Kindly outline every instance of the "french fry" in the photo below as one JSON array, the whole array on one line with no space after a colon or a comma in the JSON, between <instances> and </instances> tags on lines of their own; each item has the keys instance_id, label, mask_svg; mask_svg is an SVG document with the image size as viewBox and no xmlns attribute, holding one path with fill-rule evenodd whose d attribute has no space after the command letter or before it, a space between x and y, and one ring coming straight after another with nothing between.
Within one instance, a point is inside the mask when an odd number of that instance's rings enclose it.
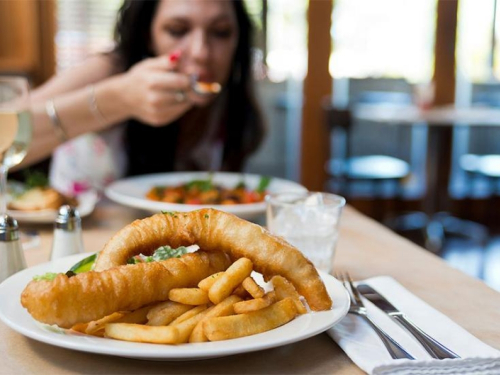
<instances>
[{"instance_id":1,"label":"french fry","mask_svg":"<svg viewBox=\"0 0 500 375\"><path fill-rule=\"evenodd\" d=\"M82 333L86 333L86 330L88 326L88 323L79 323L70 328L72 329L71 330Z\"/></svg>"},{"instance_id":2,"label":"french fry","mask_svg":"<svg viewBox=\"0 0 500 375\"><path fill-rule=\"evenodd\" d=\"M263 288L258 285L252 277L247 277L242 283L243 288L254 298L260 298L264 296L265 294Z\"/></svg>"},{"instance_id":3,"label":"french fry","mask_svg":"<svg viewBox=\"0 0 500 375\"><path fill-rule=\"evenodd\" d=\"M248 258L240 258L229 267L220 278L217 279L208 291L209 298L212 303L216 304L227 298L240 283L242 283L245 278L249 276L252 271L253 264Z\"/></svg>"},{"instance_id":4,"label":"french fry","mask_svg":"<svg viewBox=\"0 0 500 375\"><path fill-rule=\"evenodd\" d=\"M145 306L141 308L131 312L116 312L102 318L98 320L86 323L82 323L72 327L72 329L90 335L102 337L104 336L104 331L106 323L133 323L142 324L146 322L147 318L146 316L151 306Z\"/></svg>"},{"instance_id":5,"label":"french fry","mask_svg":"<svg viewBox=\"0 0 500 375\"><path fill-rule=\"evenodd\" d=\"M207 309L176 325L174 327L178 329L179 335L177 343L187 343L190 336L193 330L200 321L212 310L213 310L214 306L212 306Z\"/></svg>"},{"instance_id":6,"label":"french fry","mask_svg":"<svg viewBox=\"0 0 500 375\"><path fill-rule=\"evenodd\" d=\"M163 327L155 326L156 327L143 325L126 323L108 323L105 327L105 335L111 338L128 341L153 343L162 344L176 344L179 340L179 332L177 328L173 326L161 326Z\"/></svg>"},{"instance_id":7,"label":"french fry","mask_svg":"<svg viewBox=\"0 0 500 375\"><path fill-rule=\"evenodd\" d=\"M276 299L274 292L270 292L262 297L236 303L235 303L233 307L236 314L243 314L262 309L267 307L274 303Z\"/></svg>"},{"instance_id":8,"label":"french fry","mask_svg":"<svg viewBox=\"0 0 500 375\"><path fill-rule=\"evenodd\" d=\"M115 312L98 320L90 322L88 324L87 329L86 327L85 333L89 335L100 336L102 337L104 333L105 324L113 322L123 317L124 313L119 312Z\"/></svg>"},{"instance_id":9,"label":"french fry","mask_svg":"<svg viewBox=\"0 0 500 375\"><path fill-rule=\"evenodd\" d=\"M224 272L216 273L200 281L197 288L174 288L169 291L169 301L146 306L130 312L119 311L93 322L77 324L71 328L78 332L128 341L167 344L195 343L230 339L252 335L268 331L287 323L298 315L307 312L306 307L301 301L299 294L291 282L281 276L275 276L270 279L275 290L266 293L250 275L254 266L248 258L240 258Z\"/></svg>"},{"instance_id":10,"label":"french fry","mask_svg":"<svg viewBox=\"0 0 500 375\"><path fill-rule=\"evenodd\" d=\"M233 305L241 300L241 298L235 295L231 295L224 300L220 303L214 306L211 310L207 312L203 319L199 321L192 331L189 338L189 343L200 342L204 342L208 341L208 340L204 333L203 328L203 322L209 318L214 317L232 315L234 312Z\"/></svg>"},{"instance_id":11,"label":"french fry","mask_svg":"<svg viewBox=\"0 0 500 375\"><path fill-rule=\"evenodd\" d=\"M194 307L190 305L181 304L177 302L171 301L167 301L159 304L149 310L147 314L147 325L154 326L158 326L167 325L186 312L192 309Z\"/></svg>"},{"instance_id":12,"label":"french fry","mask_svg":"<svg viewBox=\"0 0 500 375\"><path fill-rule=\"evenodd\" d=\"M131 312L129 312L123 313L123 316L115 321L113 322L118 323L126 323L145 324L147 321L147 315L150 310L153 306L145 306L143 307L138 309Z\"/></svg>"},{"instance_id":13,"label":"french fry","mask_svg":"<svg viewBox=\"0 0 500 375\"><path fill-rule=\"evenodd\" d=\"M213 274L202 280L198 283L198 287L208 293L209 289L218 278L221 277L224 272L220 272Z\"/></svg>"},{"instance_id":14,"label":"french fry","mask_svg":"<svg viewBox=\"0 0 500 375\"><path fill-rule=\"evenodd\" d=\"M303 314L307 313L307 310L303 303L301 302L299 293L296 290L292 283L291 283L285 278L281 276L277 275L277 276L272 277L271 282L274 288L276 295L277 300L282 300L288 297L292 298L296 304L297 310L299 314Z\"/></svg>"},{"instance_id":15,"label":"french fry","mask_svg":"<svg viewBox=\"0 0 500 375\"><path fill-rule=\"evenodd\" d=\"M207 292L201 289L197 288L176 288L169 291L169 300L176 302L189 305L202 305L206 304L210 302Z\"/></svg>"},{"instance_id":16,"label":"french fry","mask_svg":"<svg viewBox=\"0 0 500 375\"><path fill-rule=\"evenodd\" d=\"M194 307L178 317L169 324L172 325L176 325L181 323L197 315L203 311L207 309L207 305L200 305L195 307Z\"/></svg>"},{"instance_id":17,"label":"french fry","mask_svg":"<svg viewBox=\"0 0 500 375\"><path fill-rule=\"evenodd\" d=\"M261 333L275 328L287 323L297 315L296 305L291 298L287 298L263 309L245 314L211 318L203 322L204 333L210 341L217 341L238 338Z\"/></svg>"},{"instance_id":18,"label":"french fry","mask_svg":"<svg viewBox=\"0 0 500 375\"><path fill-rule=\"evenodd\" d=\"M251 297L247 290L241 284L235 288L232 293L233 294L238 296L243 299L247 299L247 298Z\"/></svg>"}]
</instances>

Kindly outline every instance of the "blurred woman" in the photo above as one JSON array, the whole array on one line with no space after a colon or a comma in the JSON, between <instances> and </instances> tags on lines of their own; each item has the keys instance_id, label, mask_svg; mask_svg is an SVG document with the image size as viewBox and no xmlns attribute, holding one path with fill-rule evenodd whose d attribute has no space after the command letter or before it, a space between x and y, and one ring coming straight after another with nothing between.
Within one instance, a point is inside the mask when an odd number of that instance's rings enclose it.
<instances>
[{"instance_id":1,"label":"blurred woman","mask_svg":"<svg viewBox=\"0 0 500 375\"><path fill-rule=\"evenodd\" d=\"M64 143L54 154L51 176L57 187L68 192L68 183L101 186L111 180L124 176L181 170L217 170L240 171L251 153L257 149L264 135L264 126L253 92L250 61L251 53L252 25L241 1L197 0L182 1L174 0L127 0L120 9L115 32L116 45L113 51L91 57L81 65L56 76L32 93L35 133L34 140L24 165L46 158L59 144ZM193 88L196 82L215 90L212 94L200 93ZM90 136L66 143L68 140L90 132L99 132L101 137Z\"/></svg>"}]
</instances>

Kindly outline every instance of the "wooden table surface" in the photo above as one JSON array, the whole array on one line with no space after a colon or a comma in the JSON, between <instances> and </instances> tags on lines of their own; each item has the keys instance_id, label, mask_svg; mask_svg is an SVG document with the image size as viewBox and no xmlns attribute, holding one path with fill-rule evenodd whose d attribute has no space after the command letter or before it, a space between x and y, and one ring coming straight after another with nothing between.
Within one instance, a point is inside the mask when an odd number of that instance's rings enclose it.
<instances>
[{"instance_id":1,"label":"wooden table surface","mask_svg":"<svg viewBox=\"0 0 500 375\"><path fill-rule=\"evenodd\" d=\"M409 106L389 104L360 104L354 107L354 114L356 118L360 120L380 122L393 125L412 125L418 123L425 123L431 126L470 126L474 127L481 126L500 126L500 109L496 108L478 106L472 107L458 107L451 105L432 107L428 109L421 109L416 106L410 105Z\"/></svg>"},{"instance_id":2,"label":"wooden table surface","mask_svg":"<svg viewBox=\"0 0 500 375\"><path fill-rule=\"evenodd\" d=\"M487 344L500 350L500 294L483 283L447 266L442 260L395 234L348 206L343 213L340 238L334 262L334 270L347 270L357 279L389 274L416 295L451 318L457 323ZM297 343L263 351L209 360L185 362L159 362L135 360L73 351L51 346L25 337L0 323L0 342L1 374L34 373L38 374L87 373L126 374L149 373L215 373L219 374L240 373L258 373L363 374L325 333ZM144 212L118 206L108 202L102 202L91 216L83 220L85 246L87 251L97 252L116 231L134 219L148 216ZM48 260L52 239L52 226L37 227L41 234L41 243L39 247L25 251L28 265L32 266Z\"/></svg>"}]
</instances>

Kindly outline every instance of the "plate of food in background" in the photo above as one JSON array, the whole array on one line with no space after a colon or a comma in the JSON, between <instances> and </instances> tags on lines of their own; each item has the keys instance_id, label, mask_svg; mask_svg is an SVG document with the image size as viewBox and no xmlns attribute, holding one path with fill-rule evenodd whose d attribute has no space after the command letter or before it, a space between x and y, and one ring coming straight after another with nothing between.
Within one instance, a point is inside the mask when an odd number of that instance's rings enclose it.
<instances>
[{"instance_id":1,"label":"plate of food in background","mask_svg":"<svg viewBox=\"0 0 500 375\"><path fill-rule=\"evenodd\" d=\"M171 173L155 174L132 177L117 181L108 186L105 193L108 198L121 204L155 213L162 211L176 211L183 212L210 207L233 214L246 219L256 218L265 212L265 195L281 192L297 192L307 191L305 187L295 182L279 178L250 174L222 172L211 173L207 172L175 172Z\"/></svg>"},{"instance_id":2,"label":"plate of food in background","mask_svg":"<svg viewBox=\"0 0 500 375\"><path fill-rule=\"evenodd\" d=\"M7 206L9 215L21 222L34 223L53 223L57 215L58 209L63 205L70 205L76 207L81 217L87 216L93 211L99 195L94 191L89 191L82 193L76 197L70 197L49 186L47 178L41 174L35 173L29 175L25 183L10 181L8 185L9 194L9 198Z\"/></svg>"}]
</instances>

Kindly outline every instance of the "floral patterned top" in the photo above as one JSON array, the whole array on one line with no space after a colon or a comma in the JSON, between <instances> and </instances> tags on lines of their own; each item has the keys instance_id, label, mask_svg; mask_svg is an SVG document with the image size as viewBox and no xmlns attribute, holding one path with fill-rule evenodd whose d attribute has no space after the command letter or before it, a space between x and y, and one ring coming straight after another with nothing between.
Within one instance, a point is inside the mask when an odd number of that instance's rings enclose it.
<instances>
[{"instance_id":1,"label":"floral patterned top","mask_svg":"<svg viewBox=\"0 0 500 375\"><path fill-rule=\"evenodd\" d=\"M126 169L126 158L123 141L124 126L117 126L99 133L89 133L71 140L58 147L53 154L49 175L50 185L62 193L73 196L89 190L103 191L107 184L117 179L124 177Z\"/></svg>"}]
</instances>

